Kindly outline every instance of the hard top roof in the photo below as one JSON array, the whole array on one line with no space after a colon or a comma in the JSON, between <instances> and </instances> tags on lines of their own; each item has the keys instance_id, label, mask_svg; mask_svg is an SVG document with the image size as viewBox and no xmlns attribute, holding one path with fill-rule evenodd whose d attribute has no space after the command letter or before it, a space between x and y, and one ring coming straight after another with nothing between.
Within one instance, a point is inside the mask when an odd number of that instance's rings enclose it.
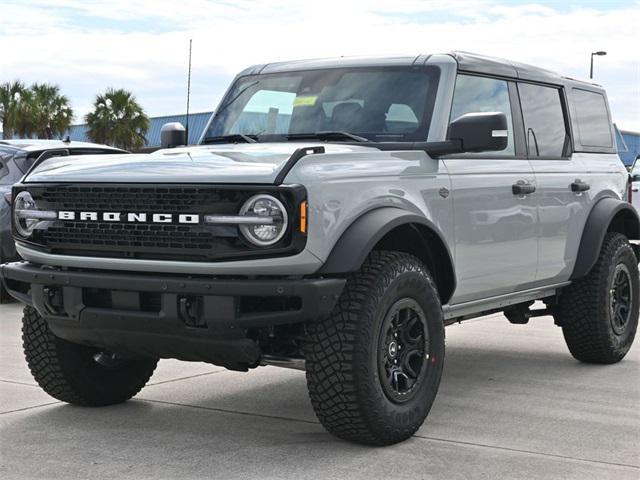
<instances>
[{"instance_id":1,"label":"hard top roof","mask_svg":"<svg viewBox=\"0 0 640 480\"><path fill-rule=\"evenodd\" d=\"M509 60L460 51L454 51L444 54L451 57L457 62L459 70L518 79L563 85L569 83L574 84L581 84L590 88L601 88L597 84L576 80L566 77L545 69ZM421 55L412 56L382 56L360 57L343 57L287 61L253 66L243 71L241 75L276 73L282 72L330 68L404 66L424 64L431 55Z\"/></svg>"}]
</instances>

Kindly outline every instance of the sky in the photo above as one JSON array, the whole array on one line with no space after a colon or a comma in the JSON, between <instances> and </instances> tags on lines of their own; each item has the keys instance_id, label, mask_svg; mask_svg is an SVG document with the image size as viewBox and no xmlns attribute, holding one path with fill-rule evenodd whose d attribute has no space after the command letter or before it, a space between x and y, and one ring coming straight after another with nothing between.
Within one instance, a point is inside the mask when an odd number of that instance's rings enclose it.
<instances>
[{"instance_id":1,"label":"sky","mask_svg":"<svg viewBox=\"0 0 640 480\"><path fill-rule=\"evenodd\" d=\"M150 117L185 112L189 39L193 39L191 112L214 110L235 74L247 66L284 60L340 56L385 55L413 55L463 50L533 64L573 78L588 79L590 52L604 50L608 55L595 58L594 81L606 87L615 122L620 129L640 131L640 0L526 1L508 0L219 0L0 0L0 83L17 79L27 82L57 83L70 99L75 112L74 123L82 123L96 95L110 87L131 90Z\"/></svg>"}]
</instances>

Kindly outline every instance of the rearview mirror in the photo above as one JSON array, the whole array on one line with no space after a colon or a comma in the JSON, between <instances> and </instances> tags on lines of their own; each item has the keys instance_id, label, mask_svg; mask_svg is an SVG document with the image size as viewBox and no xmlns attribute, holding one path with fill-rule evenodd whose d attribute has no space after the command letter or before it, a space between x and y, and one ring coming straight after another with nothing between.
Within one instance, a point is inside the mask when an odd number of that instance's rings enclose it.
<instances>
[{"instance_id":1,"label":"rearview mirror","mask_svg":"<svg viewBox=\"0 0 640 480\"><path fill-rule=\"evenodd\" d=\"M161 148L171 148L179 146L183 146L187 144L187 141L185 127L179 122L172 122L164 124L161 128Z\"/></svg>"},{"instance_id":2,"label":"rearview mirror","mask_svg":"<svg viewBox=\"0 0 640 480\"><path fill-rule=\"evenodd\" d=\"M500 112L479 112L475 113L468 113L461 116L452 121L449 127L449 139L461 142L461 151L465 153L489 151L500 151L506 149L508 142L508 122L505 114Z\"/></svg>"}]
</instances>

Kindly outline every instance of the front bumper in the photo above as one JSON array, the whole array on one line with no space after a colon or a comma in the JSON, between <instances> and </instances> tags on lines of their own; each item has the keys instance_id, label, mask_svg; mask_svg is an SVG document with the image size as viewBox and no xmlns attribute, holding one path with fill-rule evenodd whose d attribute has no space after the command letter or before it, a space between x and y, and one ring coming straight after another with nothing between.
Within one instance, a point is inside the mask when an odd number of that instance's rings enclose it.
<instances>
[{"instance_id":1,"label":"front bumper","mask_svg":"<svg viewBox=\"0 0 640 480\"><path fill-rule=\"evenodd\" d=\"M23 262L0 265L0 276L10 294L22 302L32 305L47 321L54 334L69 341L103 348L116 352L213 363L241 370L258 363L261 354L259 346L249 335L251 330L278 325L312 321L330 314L345 284L345 279L333 278L293 279L289 278L245 278L165 275L87 270L66 270L50 267L40 267Z\"/></svg>"}]
</instances>

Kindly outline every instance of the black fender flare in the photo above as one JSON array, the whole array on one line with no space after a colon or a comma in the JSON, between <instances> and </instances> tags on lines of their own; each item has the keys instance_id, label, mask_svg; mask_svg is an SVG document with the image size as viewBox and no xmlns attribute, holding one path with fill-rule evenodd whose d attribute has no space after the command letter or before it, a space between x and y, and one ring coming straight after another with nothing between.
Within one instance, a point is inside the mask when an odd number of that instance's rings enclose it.
<instances>
[{"instance_id":1,"label":"black fender flare","mask_svg":"<svg viewBox=\"0 0 640 480\"><path fill-rule=\"evenodd\" d=\"M343 233L334 246L323 266L318 270L317 274L342 274L357 271L378 242L388 233L397 227L408 224L416 224L427 228L442 244L448 255L448 262L451 267L453 275L453 287L455 291L455 275L453 257L448 245L440 231L433 222L423 216L396 207L380 207L366 213L353 222Z\"/></svg>"},{"instance_id":2,"label":"black fender flare","mask_svg":"<svg viewBox=\"0 0 640 480\"><path fill-rule=\"evenodd\" d=\"M611 197L606 197L599 200L592 209L587 219L583 232L573 272L569 279L573 280L581 278L588 274L596 263L606 234L610 231L614 219L619 215L624 215L623 228L614 230L624 234L630 239L636 240L640 239L640 218L634 207L627 202Z\"/></svg>"}]
</instances>

